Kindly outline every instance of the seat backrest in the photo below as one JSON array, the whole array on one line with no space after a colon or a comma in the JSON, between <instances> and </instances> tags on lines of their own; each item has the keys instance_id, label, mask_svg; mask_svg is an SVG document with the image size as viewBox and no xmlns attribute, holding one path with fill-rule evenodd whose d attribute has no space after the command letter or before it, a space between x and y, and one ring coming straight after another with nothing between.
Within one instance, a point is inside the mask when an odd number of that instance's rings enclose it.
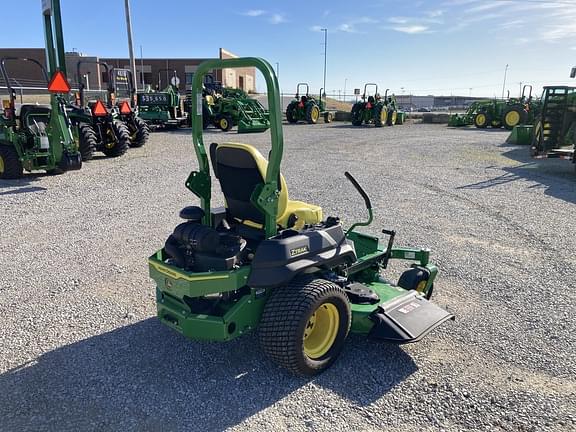
<instances>
[{"instance_id":1,"label":"seat backrest","mask_svg":"<svg viewBox=\"0 0 576 432\"><path fill-rule=\"evenodd\" d=\"M215 175L218 179L225 198L229 215L243 222L248 221L258 224L264 224L264 214L254 207L250 199L257 185L264 183L268 162L257 149L247 144L231 143L218 144L214 143L210 147L210 157ZM278 216L282 215L286 208L288 200L288 192L284 178L280 174L280 193L278 205Z\"/></svg>"}]
</instances>

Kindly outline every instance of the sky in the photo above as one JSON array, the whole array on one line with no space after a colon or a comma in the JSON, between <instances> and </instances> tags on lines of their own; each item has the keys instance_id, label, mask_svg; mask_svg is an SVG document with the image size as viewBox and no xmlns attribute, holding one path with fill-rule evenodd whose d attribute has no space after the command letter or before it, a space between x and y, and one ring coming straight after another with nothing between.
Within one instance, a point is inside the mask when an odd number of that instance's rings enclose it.
<instances>
[{"instance_id":1,"label":"sky","mask_svg":"<svg viewBox=\"0 0 576 432\"><path fill-rule=\"evenodd\" d=\"M576 0L440 0L418 1L376 0L315 2L294 0L289 2L221 0L214 4L191 0L131 0L135 54L139 58L141 46L145 58L173 57L204 58L217 57L220 46L241 56L265 57L275 68L278 62L280 87L283 92L294 93L297 82L307 82L316 93L323 84L324 50L324 34L320 29L327 28L327 57L326 85L328 93L341 91L349 94L367 82L374 82L396 94L500 96L506 71L506 89L513 95L518 95L521 82L533 85L538 94L542 85L576 85L576 81L569 78L570 69L576 65ZM61 0L66 50L104 57L128 57L128 51L123 0ZM4 19L0 47L44 47L40 0L4 1L2 6ZM257 78L258 90L264 90L264 81Z\"/></svg>"}]
</instances>

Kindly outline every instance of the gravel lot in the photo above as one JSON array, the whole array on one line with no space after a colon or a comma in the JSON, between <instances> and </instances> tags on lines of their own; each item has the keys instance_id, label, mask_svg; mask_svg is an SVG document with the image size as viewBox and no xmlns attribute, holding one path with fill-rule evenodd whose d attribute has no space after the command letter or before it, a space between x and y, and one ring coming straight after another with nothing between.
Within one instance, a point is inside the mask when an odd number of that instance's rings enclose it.
<instances>
[{"instance_id":1,"label":"gravel lot","mask_svg":"<svg viewBox=\"0 0 576 432\"><path fill-rule=\"evenodd\" d=\"M179 208L198 202L183 184L190 170L196 167L189 130L154 133L147 147L132 150L123 158L93 160L80 171L54 177L37 175L0 183L0 431L105 431L205 431L229 429L240 431L282 430L305 431L395 430L400 431L563 431L576 430L576 331L575 320L576 230L574 220L576 193L574 167L566 161L532 161L525 147L505 145L506 132L449 128L437 125L407 125L390 128L353 128L346 124L286 125L284 171L293 197L322 205L325 215L340 215L346 225L365 216L362 200L343 176L345 169L354 173L373 199L375 222L367 231L376 234L384 227L396 229L399 244L431 247L441 271L435 291L435 301L458 316L419 343L400 347L350 337L341 359L329 370L314 380L295 379L264 358L253 335L225 344L195 343L160 325L155 318L154 286L147 273L147 257L160 247L178 221ZM268 134L242 135L212 131L205 140L250 142L265 150Z\"/></svg>"}]
</instances>

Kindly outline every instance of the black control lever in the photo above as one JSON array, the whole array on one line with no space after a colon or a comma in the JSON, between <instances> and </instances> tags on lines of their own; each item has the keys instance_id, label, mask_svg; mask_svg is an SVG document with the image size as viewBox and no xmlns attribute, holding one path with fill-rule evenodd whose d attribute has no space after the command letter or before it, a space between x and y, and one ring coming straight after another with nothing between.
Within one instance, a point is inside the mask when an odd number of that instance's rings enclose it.
<instances>
[{"instance_id":1,"label":"black control lever","mask_svg":"<svg viewBox=\"0 0 576 432\"><path fill-rule=\"evenodd\" d=\"M344 174L363 198L367 209L372 209L371 203L370 199L367 194L356 180L349 172L345 172Z\"/></svg>"}]
</instances>

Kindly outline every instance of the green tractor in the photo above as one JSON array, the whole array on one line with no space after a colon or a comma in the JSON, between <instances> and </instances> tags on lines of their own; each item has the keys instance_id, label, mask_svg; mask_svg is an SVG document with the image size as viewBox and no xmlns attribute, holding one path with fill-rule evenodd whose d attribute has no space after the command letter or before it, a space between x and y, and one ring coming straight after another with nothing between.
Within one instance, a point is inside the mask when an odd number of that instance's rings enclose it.
<instances>
[{"instance_id":1,"label":"green tractor","mask_svg":"<svg viewBox=\"0 0 576 432\"><path fill-rule=\"evenodd\" d=\"M70 120L67 113L65 96L71 90L66 78L66 69L59 0L54 0L50 2L43 2L42 9L48 71L38 62L32 59L6 58L0 60L1 74L9 93L9 99L3 102L4 113L0 117L0 179L13 179L21 177L24 169L28 171L44 170L49 173L55 174L70 170L76 170L81 168L82 163L76 142L72 134ZM50 95L50 105L25 104L16 105L16 95L6 68L6 62L22 60L38 66L47 82ZM52 76L48 84L48 73Z\"/></svg>"},{"instance_id":2,"label":"green tractor","mask_svg":"<svg viewBox=\"0 0 576 432\"><path fill-rule=\"evenodd\" d=\"M109 95L109 102L114 113L114 117L120 120L127 126L130 137L129 147L136 148L144 146L149 138L150 129L146 122L140 118L136 105L136 90L132 73L129 69L111 68L109 80L111 84L111 88L113 92Z\"/></svg>"},{"instance_id":3,"label":"green tractor","mask_svg":"<svg viewBox=\"0 0 576 432\"><path fill-rule=\"evenodd\" d=\"M44 170L50 174L56 174L71 170L81 169L81 160L77 145L72 135L70 119L67 114L64 96L70 88L63 75L57 68L48 88L51 93L49 105L28 104L16 104L16 93L12 86L12 82L6 68L6 63L14 61L26 61L39 67L48 85L48 75L42 64L33 59L12 57L0 58L0 70L9 94L9 99L3 101L4 113L0 117L0 179L16 179L22 177L23 170L30 171ZM56 88L52 83L63 84L61 88Z\"/></svg>"},{"instance_id":4,"label":"green tractor","mask_svg":"<svg viewBox=\"0 0 576 432\"><path fill-rule=\"evenodd\" d=\"M576 87L562 86L545 86L541 100L541 109L535 121L532 131L531 155L536 158L560 158L576 163ZM576 70L572 70L571 77L576 76Z\"/></svg>"},{"instance_id":5,"label":"green tractor","mask_svg":"<svg viewBox=\"0 0 576 432\"><path fill-rule=\"evenodd\" d=\"M270 64L258 57L206 61L199 65L192 84L193 98L202 99L202 75L211 69L254 67L260 70L266 82L271 125L271 149L268 160L252 145L233 143L213 143L209 148L210 162L203 142L200 104L192 104L193 140L200 170L191 172L186 182L186 187L200 199L200 207L190 206L179 211L183 221L166 240L164 247L149 258L149 273L156 284L157 316L162 323L194 341L228 341L255 330L264 352L275 362L297 375L312 376L328 368L342 351L349 332L396 343L416 342L436 327L454 316L429 301L438 270L430 260L430 250L394 246L395 231L382 230L388 238L384 245L376 237L355 231L359 227L369 225L373 219L370 199L349 172L344 174L363 198L368 212L368 219L344 229L338 217L323 218L321 208L315 205L289 199L287 184L280 170L283 153L283 138L278 81ZM382 273L392 260L405 260L412 263L395 284L383 278ZM225 197L226 208L211 208L212 181L209 163Z\"/></svg>"},{"instance_id":6,"label":"green tractor","mask_svg":"<svg viewBox=\"0 0 576 432\"><path fill-rule=\"evenodd\" d=\"M237 93L228 97L215 91L210 90L204 89L203 108L204 128L211 124L225 132L229 131L236 125L238 133L244 133L265 132L270 126L269 113L258 100Z\"/></svg>"},{"instance_id":7,"label":"green tractor","mask_svg":"<svg viewBox=\"0 0 576 432\"><path fill-rule=\"evenodd\" d=\"M98 97L94 100L88 101L86 95L86 87L81 70L82 64L93 63L102 66L105 70L106 76L110 77L110 68L106 63L98 61L79 61L77 65L77 79L79 83L79 92L77 96L76 105L69 107L70 118L75 126L75 132L78 138L80 152L84 161L92 160L96 151L102 152L109 157L117 157L125 154L131 144L130 131L125 123L118 118L117 109L113 106L112 97L115 93L110 80L107 92L107 102Z\"/></svg>"},{"instance_id":8,"label":"green tractor","mask_svg":"<svg viewBox=\"0 0 576 432\"><path fill-rule=\"evenodd\" d=\"M503 125L507 130L511 130L518 125L532 123L539 106L539 102L532 99L532 85L524 85L522 91L520 98L510 98L509 93L505 100L494 99L483 101L478 101L475 106L475 111L473 115L473 124L478 128L486 128L490 126L493 128L501 128ZM530 90L528 95L525 94L528 87Z\"/></svg>"},{"instance_id":9,"label":"green tractor","mask_svg":"<svg viewBox=\"0 0 576 432\"><path fill-rule=\"evenodd\" d=\"M388 98L388 93L389 89L386 89L384 98L382 99L379 93L377 84L373 83L367 83L364 87L364 91L361 100L357 102L352 106L351 115L351 121L354 126L361 126L363 123L368 124L373 124L377 127L381 127L386 125L391 126L396 123L397 115L397 111L395 101L392 97ZM369 86L375 86L374 95L368 95L367 90Z\"/></svg>"},{"instance_id":10,"label":"green tractor","mask_svg":"<svg viewBox=\"0 0 576 432\"><path fill-rule=\"evenodd\" d=\"M161 89L161 77L163 73L172 71L173 74L170 83L162 90L141 92L137 94L138 115L150 126L154 128L161 127L165 129L170 128L176 128L184 126L188 123L187 113L184 109L184 102L175 83L179 81L175 70L165 69L160 69L158 73L158 88Z\"/></svg>"},{"instance_id":11,"label":"green tractor","mask_svg":"<svg viewBox=\"0 0 576 432\"><path fill-rule=\"evenodd\" d=\"M296 123L303 120L309 124L316 124L320 116L324 116L324 121L329 124L333 118L333 113L326 111L326 103L322 96L322 88L320 91L318 102L314 97L309 95L309 85L306 83L298 83L295 97L289 104L286 109L286 118L289 123ZM300 97L300 88L301 86L306 88L305 92Z\"/></svg>"}]
</instances>

